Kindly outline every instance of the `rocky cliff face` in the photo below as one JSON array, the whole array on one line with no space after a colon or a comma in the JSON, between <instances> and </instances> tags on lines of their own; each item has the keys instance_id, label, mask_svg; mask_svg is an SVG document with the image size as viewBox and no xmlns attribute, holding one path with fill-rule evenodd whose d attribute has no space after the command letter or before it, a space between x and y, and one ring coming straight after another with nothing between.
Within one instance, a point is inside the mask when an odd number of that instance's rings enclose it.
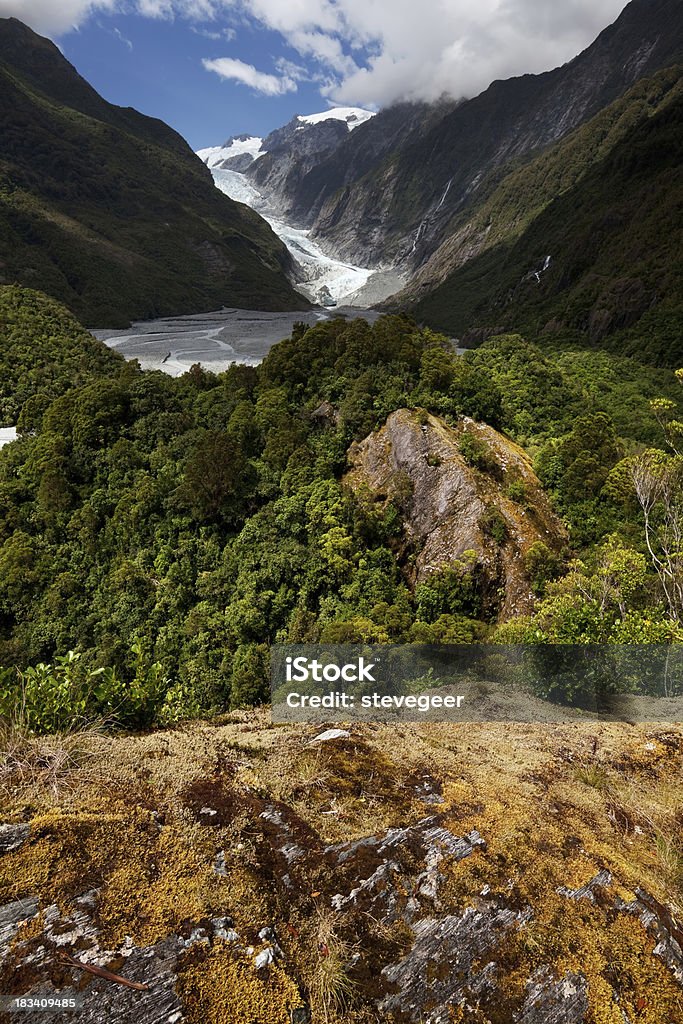
<instances>
[{"instance_id":1,"label":"rocky cliff face","mask_svg":"<svg viewBox=\"0 0 683 1024\"><path fill-rule=\"evenodd\" d=\"M331 119L311 124L302 124L298 117L294 117L287 125L271 133L263 142L264 155L247 168L248 177L260 188L266 191L270 202L286 216L292 216L292 197L295 196L302 179L314 166L334 151L349 134L348 125L343 121Z\"/></svg>"},{"instance_id":2,"label":"rocky cliff face","mask_svg":"<svg viewBox=\"0 0 683 1024\"><path fill-rule=\"evenodd\" d=\"M633 0L615 23L600 35L595 43L569 64L545 74L495 82L481 95L466 102L425 109L404 108L383 111L302 178L294 206L314 213L313 233L349 260L383 261L416 269L448 236L453 215L477 203L489 191L503 167L550 146L625 92L637 79L676 62L683 53L683 6L675 0Z\"/></svg>"},{"instance_id":3,"label":"rocky cliff face","mask_svg":"<svg viewBox=\"0 0 683 1024\"><path fill-rule=\"evenodd\" d=\"M566 531L554 514L526 455L516 444L486 425L464 418L455 428L428 414L405 409L394 412L380 430L352 446L349 453L351 468L345 482L357 492L368 490L377 503L393 502L402 512L404 527L402 556L412 564L408 574L418 584L435 572L459 564L466 552L474 552L476 568L483 580L488 611L504 619L527 612L534 601L524 559L532 545L542 541L551 551L559 552L567 541ZM486 464L486 471L472 467L463 455L472 439L479 452L479 464ZM514 501L505 491L517 495Z\"/></svg>"}]
</instances>

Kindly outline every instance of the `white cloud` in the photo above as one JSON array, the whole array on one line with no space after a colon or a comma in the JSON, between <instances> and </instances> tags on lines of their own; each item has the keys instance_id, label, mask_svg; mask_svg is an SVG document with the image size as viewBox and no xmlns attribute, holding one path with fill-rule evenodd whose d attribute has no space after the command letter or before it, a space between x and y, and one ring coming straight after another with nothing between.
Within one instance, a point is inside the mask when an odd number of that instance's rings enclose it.
<instances>
[{"instance_id":1,"label":"white cloud","mask_svg":"<svg viewBox=\"0 0 683 1024\"><path fill-rule=\"evenodd\" d=\"M134 49L132 41L125 36L123 34L116 26L113 30L114 35L131 51Z\"/></svg>"},{"instance_id":2,"label":"white cloud","mask_svg":"<svg viewBox=\"0 0 683 1024\"><path fill-rule=\"evenodd\" d=\"M329 80L323 91L333 102L381 106L402 99L434 99L445 93L458 97L475 95L497 78L548 70L571 59L620 14L626 0L563 0L560 4L543 0L447 0L225 0L212 0L216 18L223 12L243 13L263 26L278 33L301 57L314 60ZM190 0L168 0L180 8Z\"/></svg>"},{"instance_id":3,"label":"white cloud","mask_svg":"<svg viewBox=\"0 0 683 1024\"><path fill-rule=\"evenodd\" d=\"M82 23L87 17L96 12L111 11L115 8L116 0L53 0L0 0L0 17L15 17L32 27L35 31L51 35L66 32Z\"/></svg>"},{"instance_id":4,"label":"white cloud","mask_svg":"<svg viewBox=\"0 0 683 1024\"><path fill-rule=\"evenodd\" d=\"M355 0L353 0L0 0L0 15L14 14L40 31L59 34L97 10L132 11L154 18L186 18L207 32L218 32L241 20L280 33L282 40L305 60L316 62L311 79L327 81L323 91L336 103L382 106L400 99L434 99L445 92L456 97L477 94L494 79L547 70L571 59L620 14L626 0ZM235 60L232 70L246 67L252 70L228 76L273 95L294 90L295 76L270 75Z\"/></svg>"},{"instance_id":5,"label":"white cloud","mask_svg":"<svg viewBox=\"0 0 683 1024\"><path fill-rule=\"evenodd\" d=\"M232 28L223 28L219 30L214 30L191 24L190 29L195 34L213 41L233 41L236 37L236 31Z\"/></svg>"},{"instance_id":6,"label":"white cloud","mask_svg":"<svg viewBox=\"0 0 683 1024\"><path fill-rule=\"evenodd\" d=\"M616 18L626 4L621 0L479 0L377 0L234 0L265 27L279 31L293 49L325 66L333 80L324 91L334 102L381 106L402 99L434 99L445 93L458 97L477 94L494 79L547 70L571 59ZM364 47L369 54L363 62L357 48Z\"/></svg>"},{"instance_id":7,"label":"white cloud","mask_svg":"<svg viewBox=\"0 0 683 1024\"><path fill-rule=\"evenodd\" d=\"M284 74L279 76L259 71L254 66L237 59L229 58L220 58L212 60L204 59L202 63L207 70L214 72L222 78L242 83L256 91L268 96L274 96L296 91L297 87L296 82L290 75Z\"/></svg>"}]
</instances>

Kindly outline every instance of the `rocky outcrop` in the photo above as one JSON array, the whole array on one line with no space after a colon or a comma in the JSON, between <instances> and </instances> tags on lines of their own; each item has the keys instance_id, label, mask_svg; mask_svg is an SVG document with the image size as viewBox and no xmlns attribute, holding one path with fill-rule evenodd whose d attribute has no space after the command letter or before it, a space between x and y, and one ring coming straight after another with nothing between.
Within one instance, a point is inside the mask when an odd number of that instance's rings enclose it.
<instances>
[{"instance_id":1,"label":"rocky outcrop","mask_svg":"<svg viewBox=\"0 0 683 1024\"><path fill-rule=\"evenodd\" d=\"M356 723L335 737L302 726L272 728L269 712L235 714L219 727L198 722L149 736L118 736L94 748L86 770L47 812L37 790L4 791L0 857L0 989L4 997L76 996L80 1024L518 1024L588 1024L602 1019L627 1023L677 1021L683 981L682 932L676 916L681 890L676 864L652 857L664 825L678 847L670 784L680 775L683 735L680 729L585 722L568 726L412 726L410 730ZM611 782L608 788L586 784L590 765ZM26 1010L20 1017L36 1024L46 1015Z\"/></svg>"},{"instance_id":2,"label":"rocky outcrop","mask_svg":"<svg viewBox=\"0 0 683 1024\"><path fill-rule=\"evenodd\" d=\"M310 221L310 210L300 204L297 199L302 181L312 170L331 156L356 128L365 112L358 110L355 115L350 107L348 119L335 116L313 115L307 118L296 115L284 126L273 131L264 139L262 147L264 154L246 168L234 166L236 170L246 170L248 176L267 197L270 204L293 222L305 224Z\"/></svg>"},{"instance_id":3,"label":"rocky outcrop","mask_svg":"<svg viewBox=\"0 0 683 1024\"><path fill-rule=\"evenodd\" d=\"M473 552L476 568L482 579L489 613L496 613L503 619L527 612L534 601L524 559L532 545L541 542L558 554L567 541L566 530L553 512L524 450L487 425L464 418L454 426L424 412L404 409L394 412L381 429L349 449L350 471L344 480L355 491L382 505L392 502L400 509L403 520L402 555L413 583L420 583L439 570L459 564L467 552ZM469 464L463 452L473 449ZM482 469L470 464L474 457Z\"/></svg>"},{"instance_id":4,"label":"rocky outcrop","mask_svg":"<svg viewBox=\"0 0 683 1024\"><path fill-rule=\"evenodd\" d=\"M363 935L362 919L382 923L384 930L403 929L405 953L360 941L344 968L374 993L375 1020L438 1024L465 1019L478 1008L496 1006L504 978L501 958L507 942L534 924L534 908L514 905L483 888L463 911L448 912L447 886L460 861L486 852L486 842L476 830L463 837L454 833L443 816L426 817L412 825L325 848L311 832L306 846L291 844L296 817L267 805L257 819L268 841L281 898L296 903L302 898L316 861L322 869L323 889L313 894L331 906L333 914ZM0 907L0 952L16 973L11 995L36 999L77 996L82 1024L181 1024L188 1019L182 996L188 991L187 974L216 953L246 965L267 992L269 977L282 970L297 971L278 941L279 925L260 927L254 945L238 933L231 917L214 917L185 922L182 929L149 946L139 947L128 937L113 950L102 943L97 923L99 892L93 889L74 899L64 911L54 904L42 908L34 897ZM602 893L601 904L611 916L635 917L656 942L652 955L661 959L679 984L683 983L680 931L669 910L640 889L630 904L611 894L612 874L604 870L579 890L557 889L563 899L596 901L596 892ZM542 964L528 978L515 1024L583 1024L589 1020L588 982L583 973L567 971L558 977L550 964ZM290 983L287 1003L277 1005L268 1021L290 1019L310 1023L310 1010ZM39 1010L23 1013L23 1019L37 1024L44 1018ZM323 941L318 948L323 958L332 955ZM270 996L282 998L282 990L274 989ZM331 895L336 885L343 891Z\"/></svg>"}]
</instances>

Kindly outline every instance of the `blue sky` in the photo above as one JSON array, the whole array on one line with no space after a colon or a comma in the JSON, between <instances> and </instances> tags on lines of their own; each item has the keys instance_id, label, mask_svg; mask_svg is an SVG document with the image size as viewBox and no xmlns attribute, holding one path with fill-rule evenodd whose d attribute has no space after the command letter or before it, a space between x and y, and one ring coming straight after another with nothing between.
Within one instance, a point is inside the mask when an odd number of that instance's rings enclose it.
<instances>
[{"instance_id":1,"label":"blue sky","mask_svg":"<svg viewBox=\"0 0 683 1024\"><path fill-rule=\"evenodd\" d=\"M271 130L285 123L297 113L311 113L325 108L330 104L320 96L319 83L297 82L297 91L277 96L266 96L243 84L225 79L205 69L202 60L232 57L275 74L274 60L281 56L297 62L297 53L285 46L278 34L271 31L242 28L238 40L213 40L194 31L183 21L99 15L57 40L64 54L84 77L109 101L124 106L132 106L171 125L187 139L194 149L220 144L230 136L246 133L264 136Z\"/></svg>"},{"instance_id":2,"label":"blue sky","mask_svg":"<svg viewBox=\"0 0 683 1024\"><path fill-rule=\"evenodd\" d=\"M287 122L295 113L313 113L332 105L353 105L377 109L400 100L434 100L445 93L456 98L475 95L496 79L548 70L574 57L620 14L626 0L479 0L293 0L0 0L0 17L15 16L56 41L81 74L108 100L160 118L175 127L196 149L219 144L232 135L246 133L261 135Z\"/></svg>"}]
</instances>

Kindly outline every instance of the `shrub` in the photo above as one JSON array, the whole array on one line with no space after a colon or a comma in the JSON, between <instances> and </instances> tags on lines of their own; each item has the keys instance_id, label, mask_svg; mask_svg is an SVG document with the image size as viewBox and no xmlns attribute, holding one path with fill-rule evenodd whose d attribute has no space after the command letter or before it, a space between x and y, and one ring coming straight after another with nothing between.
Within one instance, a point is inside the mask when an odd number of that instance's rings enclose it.
<instances>
[{"instance_id":1,"label":"shrub","mask_svg":"<svg viewBox=\"0 0 683 1024\"><path fill-rule=\"evenodd\" d=\"M489 447L485 441L476 435L470 432L464 432L460 438L459 445L460 453L467 464L483 472L490 472L497 468L497 464L493 456Z\"/></svg>"},{"instance_id":2,"label":"shrub","mask_svg":"<svg viewBox=\"0 0 683 1024\"><path fill-rule=\"evenodd\" d=\"M507 522L498 509L490 507L487 511L482 521L482 527L485 533L493 539L498 545L502 545L509 536Z\"/></svg>"}]
</instances>

